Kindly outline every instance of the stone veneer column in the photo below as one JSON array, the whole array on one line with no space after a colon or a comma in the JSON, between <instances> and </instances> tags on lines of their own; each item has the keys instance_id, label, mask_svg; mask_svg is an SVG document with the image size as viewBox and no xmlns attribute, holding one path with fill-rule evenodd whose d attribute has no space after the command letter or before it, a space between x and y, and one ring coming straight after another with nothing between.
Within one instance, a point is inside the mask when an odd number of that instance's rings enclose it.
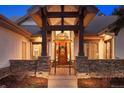
<instances>
[{"instance_id":1,"label":"stone veneer column","mask_svg":"<svg viewBox=\"0 0 124 93\"><path fill-rule=\"evenodd\" d=\"M84 26L83 22L84 18L84 12L83 12L85 8L81 8L81 13L79 17L79 26L80 28L78 33L79 39L79 45L78 56L76 57L76 61L77 65L76 63L77 69L77 70L79 73L82 66L84 63L85 61L86 63L87 57L84 56Z\"/></svg>"},{"instance_id":2,"label":"stone veneer column","mask_svg":"<svg viewBox=\"0 0 124 93\"><path fill-rule=\"evenodd\" d=\"M6 67L4 68L0 68L0 79L1 79L9 75L10 75L11 71L10 73L10 67Z\"/></svg>"},{"instance_id":3,"label":"stone veneer column","mask_svg":"<svg viewBox=\"0 0 124 93\"><path fill-rule=\"evenodd\" d=\"M49 66L49 61L50 63L48 55L47 51L48 53L47 48L47 41L48 43L47 38L47 32L46 28L47 24L47 19L45 15L44 14L44 8L41 8L41 13L42 25L42 29L41 27L42 33L42 50L41 57L39 57L38 66L38 71L42 71L40 70L44 71L48 71L50 69Z\"/></svg>"},{"instance_id":4,"label":"stone veneer column","mask_svg":"<svg viewBox=\"0 0 124 93\"><path fill-rule=\"evenodd\" d=\"M87 64L88 60L88 57L84 56L77 56L76 59L76 71L80 73L81 72L88 72L88 68L89 69ZM85 64L86 64L86 65L85 66ZM85 67L85 68L84 69L84 67Z\"/></svg>"}]
</instances>

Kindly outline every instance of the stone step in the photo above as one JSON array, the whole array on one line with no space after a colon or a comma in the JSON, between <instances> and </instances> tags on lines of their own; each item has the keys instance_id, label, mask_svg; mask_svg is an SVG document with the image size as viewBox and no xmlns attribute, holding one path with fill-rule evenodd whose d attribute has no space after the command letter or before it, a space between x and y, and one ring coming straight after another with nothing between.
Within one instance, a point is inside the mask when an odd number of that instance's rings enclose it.
<instances>
[{"instance_id":1,"label":"stone step","mask_svg":"<svg viewBox=\"0 0 124 93\"><path fill-rule=\"evenodd\" d=\"M70 75L68 74L74 75L75 73L74 69L72 68L71 67L70 72L69 74L69 69L67 68L56 68L56 75ZM53 68L51 68L50 74L53 75L55 74L55 69Z\"/></svg>"},{"instance_id":2,"label":"stone step","mask_svg":"<svg viewBox=\"0 0 124 93\"><path fill-rule=\"evenodd\" d=\"M55 75L50 75L49 78L50 79L58 80L56 79L60 80L58 79L63 80L74 80L78 78L75 76L68 76L70 75L66 76L68 75L64 76L58 75L53 76Z\"/></svg>"}]
</instances>

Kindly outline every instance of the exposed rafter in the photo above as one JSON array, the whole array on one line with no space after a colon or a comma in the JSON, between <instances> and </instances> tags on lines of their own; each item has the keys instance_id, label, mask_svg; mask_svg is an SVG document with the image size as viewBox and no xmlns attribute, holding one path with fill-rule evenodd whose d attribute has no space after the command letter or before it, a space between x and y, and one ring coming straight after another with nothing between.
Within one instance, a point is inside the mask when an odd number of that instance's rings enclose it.
<instances>
[{"instance_id":1,"label":"exposed rafter","mask_svg":"<svg viewBox=\"0 0 124 93\"><path fill-rule=\"evenodd\" d=\"M47 21L48 25L56 25L54 24L59 23L60 20L56 19L59 18L61 19L61 25L62 27L62 24L65 25L64 22L65 21L66 21L71 24L68 25L77 25L79 21L79 19L81 12L85 12L83 16L84 16L84 19L81 21L83 21L83 25L82 26L86 27L92 19L96 14L98 12L98 8L97 10L94 6L82 6L78 5L80 6L68 5L51 5L47 6L38 6L41 8L34 8L29 11L31 14L39 14L39 16L44 16L43 15L47 18ZM38 13L42 7L43 11L41 14ZM85 7L85 11L80 10L80 8L82 8ZM39 25L37 26L41 26L38 24L41 22L35 22ZM73 18L74 18L74 20L70 19ZM41 20L43 20L42 17L41 18ZM37 20L33 19L36 21L39 21ZM36 17L35 17L36 19L38 18ZM61 29L63 27L59 28ZM38 7L37 5L36 7ZM63 19L63 22L62 21Z\"/></svg>"}]
</instances>

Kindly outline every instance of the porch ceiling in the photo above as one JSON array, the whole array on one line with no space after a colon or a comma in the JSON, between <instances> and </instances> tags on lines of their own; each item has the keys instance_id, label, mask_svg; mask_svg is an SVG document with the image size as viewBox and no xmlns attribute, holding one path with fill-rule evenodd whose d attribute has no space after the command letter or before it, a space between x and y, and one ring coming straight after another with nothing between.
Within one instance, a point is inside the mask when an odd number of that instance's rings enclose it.
<instances>
[{"instance_id":1,"label":"porch ceiling","mask_svg":"<svg viewBox=\"0 0 124 93\"><path fill-rule=\"evenodd\" d=\"M44 9L43 13L48 17L47 20L48 24L51 25L61 25L62 21L61 23L62 19L62 16L65 16L63 17L64 21L64 25L68 24L69 25L73 25L77 24L77 23L79 19L78 17L80 16L77 16L81 14L79 13L84 11L80 11L81 6L82 7L85 7L85 10L83 14L84 14L84 20L81 21L83 21L83 25L85 28L96 14L98 11L98 9L94 6L87 6L71 5L64 5L64 8L62 12L61 5L47 5L45 6L34 6L30 9L29 10L28 12L30 16L31 16L38 26L38 27L42 27L42 16L43 14L41 12L41 8L45 8ZM56 15L53 14L55 13ZM69 17L66 16L68 15ZM72 14L74 15L71 15ZM54 17L55 16L57 17Z\"/></svg>"},{"instance_id":2,"label":"porch ceiling","mask_svg":"<svg viewBox=\"0 0 124 93\"><path fill-rule=\"evenodd\" d=\"M64 18L64 25L75 25L76 23L76 19L78 18ZM52 25L61 25L61 18L49 18L47 19L51 22L48 22Z\"/></svg>"}]
</instances>

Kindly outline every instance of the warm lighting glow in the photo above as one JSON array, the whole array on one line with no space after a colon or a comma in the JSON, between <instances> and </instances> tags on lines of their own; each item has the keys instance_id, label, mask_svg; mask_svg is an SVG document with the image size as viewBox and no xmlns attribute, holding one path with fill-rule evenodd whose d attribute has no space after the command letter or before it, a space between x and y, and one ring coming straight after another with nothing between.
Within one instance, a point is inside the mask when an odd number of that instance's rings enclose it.
<instances>
[{"instance_id":1,"label":"warm lighting glow","mask_svg":"<svg viewBox=\"0 0 124 93\"><path fill-rule=\"evenodd\" d=\"M41 55L41 45L33 45L33 58L36 59Z\"/></svg>"},{"instance_id":2,"label":"warm lighting glow","mask_svg":"<svg viewBox=\"0 0 124 93\"><path fill-rule=\"evenodd\" d=\"M103 37L104 41L111 39L112 39L112 36L107 34L102 34L101 36Z\"/></svg>"},{"instance_id":3,"label":"warm lighting glow","mask_svg":"<svg viewBox=\"0 0 124 93\"><path fill-rule=\"evenodd\" d=\"M64 40L68 39L68 35L65 31L64 33L61 33L57 34L56 39L60 40Z\"/></svg>"},{"instance_id":4,"label":"warm lighting glow","mask_svg":"<svg viewBox=\"0 0 124 93\"><path fill-rule=\"evenodd\" d=\"M33 42L42 42L42 38L40 37L34 37L33 40Z\"/></svg>"},{"instance_id":5,"label":"warm lighting glow","mask_svg":"<svg viewBox=\"0 0 124 93\"><path fill-rule=\"evenodd\" d=\"M112 38L113 37L109 35L105 35L104 38L104 40L108 40Z\"/></svg>"}]
</instances>

